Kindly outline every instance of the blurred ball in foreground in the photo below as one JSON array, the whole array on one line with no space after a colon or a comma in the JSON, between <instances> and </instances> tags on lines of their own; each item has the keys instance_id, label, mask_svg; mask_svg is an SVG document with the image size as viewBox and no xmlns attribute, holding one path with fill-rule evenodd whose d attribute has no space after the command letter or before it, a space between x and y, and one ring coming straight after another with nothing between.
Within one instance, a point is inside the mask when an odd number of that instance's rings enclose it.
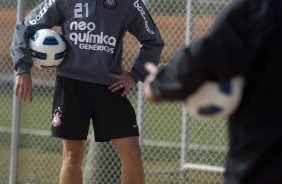
<instances>
[{"instance_id":1,"label":"blurred ball in foreground","mask_svg":"<svg viewBox=\"0 0 282 184\"><path fill-rule=\"evenodd\" d=\"M239 104L241 99L243 86L244 82L242 76L237 76L239 77L235 77L229 81L220 83L208 81L201 85L197 91L186 98L185 102L185 106L188 113L198 119L203 120L221 120L226 118L234 112Z\"/></svg>"}]
</instances>

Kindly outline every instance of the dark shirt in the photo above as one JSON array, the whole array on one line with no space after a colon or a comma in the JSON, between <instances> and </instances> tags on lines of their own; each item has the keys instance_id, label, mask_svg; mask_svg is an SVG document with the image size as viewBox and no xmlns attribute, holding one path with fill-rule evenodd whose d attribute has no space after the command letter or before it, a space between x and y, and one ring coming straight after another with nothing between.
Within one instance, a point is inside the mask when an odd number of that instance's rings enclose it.
<instances>
[{"instance_id":1,"label":"dark shirt","mask_svg":"<svg viewBox=\"0 0 282 184\"><path fill-rule=\"evenodd\" d=\"M241 102L238 108L229 118L229 134L230 148L227 157L225 179L225 184L282 184L282 173L281 169L282 163L282 115L280 107L282 103L282 0L239 0L226 9L222 13L218 18L209 33L199 40L195 41L192 45L178 52L169 66L161 70L156 77L155 81L151 85L154 94L158 99L173 100L184 100L188 95L192 93L206 80L221 81L225 81L229 80L233 77L240 75L244 77L245 85Z\"/></svg>"}]
</instances>

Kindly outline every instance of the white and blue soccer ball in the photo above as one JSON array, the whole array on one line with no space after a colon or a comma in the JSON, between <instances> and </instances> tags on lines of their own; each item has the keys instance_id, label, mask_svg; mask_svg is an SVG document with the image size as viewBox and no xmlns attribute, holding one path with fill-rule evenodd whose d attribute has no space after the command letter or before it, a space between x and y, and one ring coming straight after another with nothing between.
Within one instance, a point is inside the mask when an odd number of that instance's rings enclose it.
<instances>
[{"instance_id":1,"label":"white and blue soccer ball","mask_svg":"<svg viewBox=\"0 0 282 184\"><path fill-rule=\"evenodd\" d=\"M33 65L39 68L50 68L55 67L62 63L63 60L65 56L66 48L66 44L60 33L56 32L55 30L49 29L41 29L37 31L31 36L31 37L29 42L30 46L32 61L33 61Z\"/></svg>"},{"instance_id":2,"label":"white and blue soccer ball","mask_svg":"<svg viewBox=\"0 0 282 184\"><path fill-rule=\"evenodd\" d=\"M189 95L185 101L185 106L188 113L194 117L200 120L222 120L226 118L234 112L238 106L241 100L242 92L244 82L243 77L239 76L235 77L229 81L224 83L220 83L208 81L201 85L197 91L191 95Z\"/></svg>"}]
</instances>

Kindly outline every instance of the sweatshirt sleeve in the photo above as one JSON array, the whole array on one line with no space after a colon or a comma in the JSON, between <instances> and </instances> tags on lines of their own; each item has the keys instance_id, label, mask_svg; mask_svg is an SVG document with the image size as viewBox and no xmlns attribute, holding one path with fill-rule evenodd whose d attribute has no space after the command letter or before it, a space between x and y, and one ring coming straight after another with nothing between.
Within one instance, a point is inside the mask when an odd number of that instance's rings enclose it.
<instances>
[{"instance_id":1,"label":"sweatshirt sleeve","mask_svg":"<svg viewBox=\"0 0 282 184\"><path fill-rule=\"evenodd\" d=\"M161 37L160 33L158 29L146 8L142 1L143 0L132 0L131 2L129 14L128 16L130 20L129 19L128 31L132 34L137 38L141 45L140 51L138 56L135 61L133 67L129 73L134 79L137 84L138 80L143 82L148 73L146 71L144 68L144 64L147 62L151 62L157 65L159 62L161 53L164 46L164 43Z\"/></svg>"},{"instance_id":2,"label":"sweatshirt sleeve","mask_svg":"<svg viewBox=\"0 0 282 184\"><path fill-rule=\"evenodd\" d=\"M217 81L226 81L238 75L242 75L247 71L260 55L265 48L273 26L271 11L271 1L239 0L228 8L219 16L209 34L194 42L191 46L178 51L171 63L157 74L156 78L151 84L153 92L156 98L170 100L184 100L187 96L191 94L204 82L208 80Z\"/></svg>"},{"instance_id":3,"label":"sweatshirt sleeve","mask_svg":"<svg viewBox=\"0 0 282 184\"><path fill-rule=\"evenodd\" d=\"M51 28L55 26L60 24L60 22L63 18L61 9L63 8L58 5L63 0L44 0L29 13L21 22L17 23L14 31L13 38L11 46L11 54L14 64L17 75L24 73L29 73L32 65L31 55L30 50L29 43L29 39L34 32L40 29L45 28Z\"/></svg>"}]
</instances>

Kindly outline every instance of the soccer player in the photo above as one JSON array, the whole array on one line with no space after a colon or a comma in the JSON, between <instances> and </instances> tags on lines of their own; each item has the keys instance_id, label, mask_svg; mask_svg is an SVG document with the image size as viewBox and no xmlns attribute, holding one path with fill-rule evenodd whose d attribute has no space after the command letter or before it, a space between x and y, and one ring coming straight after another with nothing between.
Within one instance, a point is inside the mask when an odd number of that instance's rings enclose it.
<instances>
[{"instance_id":1,"label":"soccer player","mask_svg":"<svg viewBox=\"0 0 282 184\"><path fill-rule=\"evenodd\" d=\"M210 32L190 46L179 51L174 58L170 65L158 71L154 65L148 65L148 68L151 73L145 82L144 92L147 99L154 102L160 102L164 100L183 100L197 89L203 82L208 80L219 81L225 81L229 80L233 77L240 75L244 77L245 82L245 86L243 90L243 96L238 108L229 118L229 149L226 163L225 184L277 184L282 183L281 167L282 163L282 115L280 107L282 103L282 74L281 70L282 64L282 0L238 0L224 11L219 17Z\"/></svg>"},{"instance_id":2,"label":"soccer player","mask_svg":"<svg viewBox=\"0 0 282 184\"><path fill-rule=\"evenodd\" d=\"M122 164L121 184L143 184L145 179L139 142L139 133L134 110L126 96L128 90L135 87L138 81L143 81L147 73L144 68L144 62L149 61L158 64L164 44L159 31L146 8L141 0L45 0L33 9L25 19L16 26L12 43L11 53L15 65L16 75L15 94L22 100L32 101L32 86L31 73L32 61L30 56L29 39L34 32L42 28L51 28L55 26L60 26L67 45L67 51L63 63L57 67L57 74L52 112L52 136L63 138L63 161L60 176L60 184L82 184L81 164L83 159L84 145L87 136L90 120L92 119L94 128L95 140L100 142L107 141L112 141L120 156ZM136 37L141 44L139 55L135 60L132 68L128 73L122 70L122 61L123 39L127 31Z\"/></svg>"}]
</instances>

